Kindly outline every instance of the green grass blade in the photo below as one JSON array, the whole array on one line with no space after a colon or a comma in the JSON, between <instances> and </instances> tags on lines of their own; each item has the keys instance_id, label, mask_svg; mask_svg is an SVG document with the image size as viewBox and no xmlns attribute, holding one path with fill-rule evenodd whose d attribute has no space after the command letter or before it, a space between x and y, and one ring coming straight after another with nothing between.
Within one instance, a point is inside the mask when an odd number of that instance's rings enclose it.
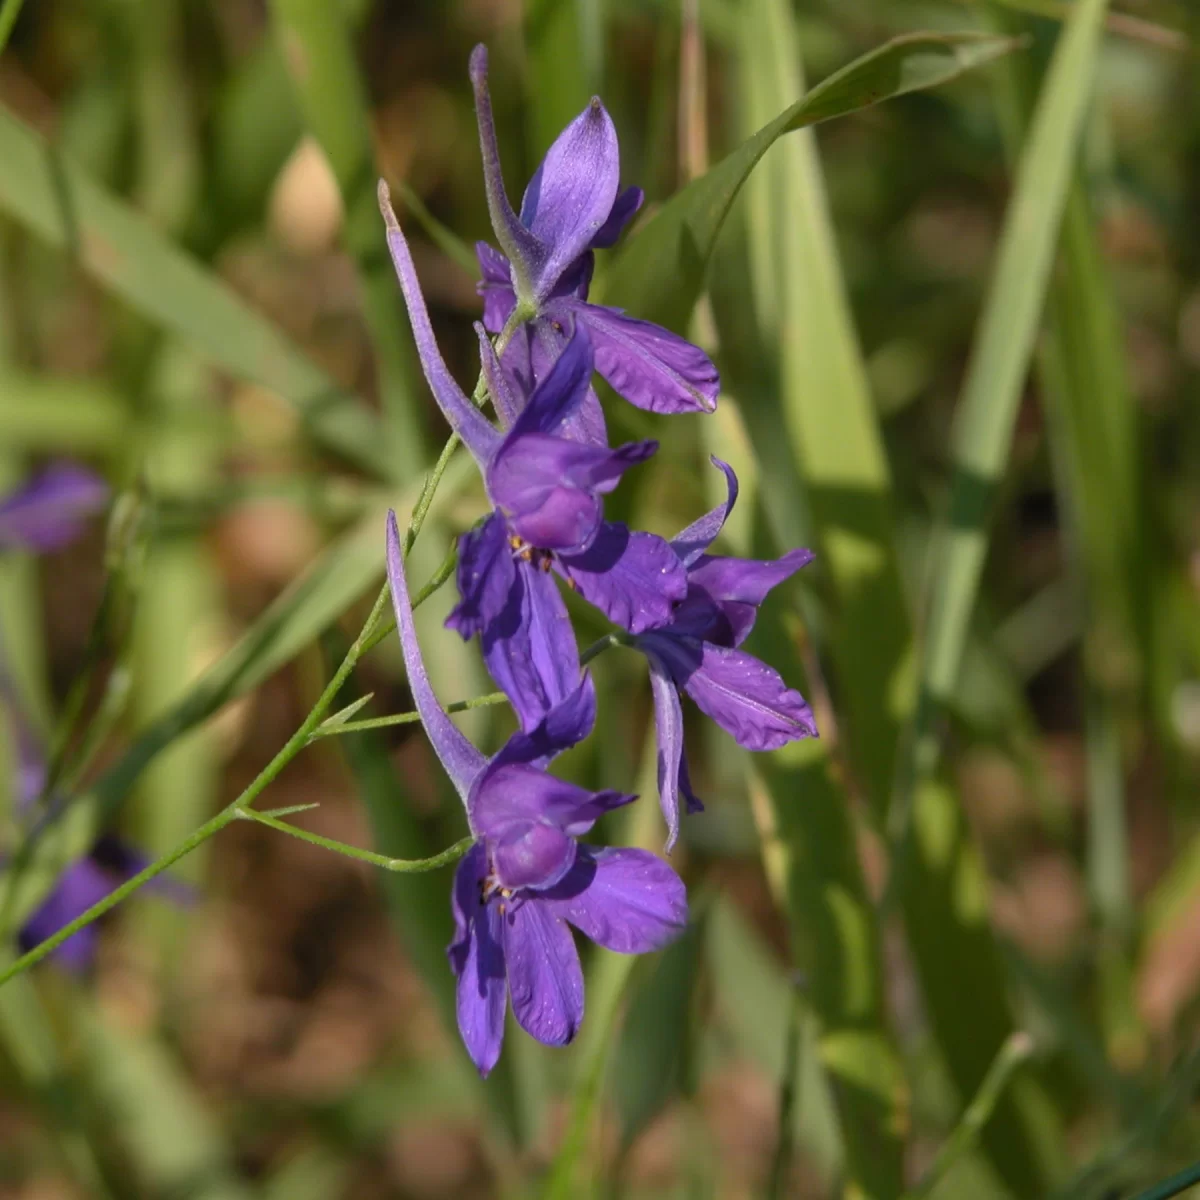
<instances>
[{"instance_id":1,"label":"green grass blade","mask_svg":"<svg viewBox=\"0 0 1200 1200\"><path fill-rule=\"evenodd\" d=\"M801 132L775 149L748 185L749 242L762 341L779 349L781 404L796 466L808 498L823 566L831 577L838 601L831 641L846 702L846 733L877 818L883 820L892 787L895 744L911 703L910 634L895 551L889 468L842 277L813 134ZM746 123L754 128L787 97L804 91L799 44L789 6L782 0L753 0L743 24L741 74ZM777 441L774 427L765 436Z\"/></svg>"},{"instance_id":2,"label":"green grass blade","mask_svg":"<svg viewBox=\"0 0 1200 1200\"><path fill-rule=\"evenodd\" d=\"M233 1152L206 1099L195 1090L182 1067L159 1040L119 1030L80 1000L74 1007L72 1025L80 1041L80 1071L85 1103L95 1107L95 1119L111 1134L128 1156L132 1176L151 1195L186 1195L201 1200L250 1200L257 1190L237 1176Z\"/></svg>"},{"instance_id":3,"label":"green grass blade","mask_svg":"<svg viewBox=\"0 0 1200 1200\"><path fill-rule=\"evenodd\" d=\"M705 950L713 989L714 1021L729 1037L738 1055L752 1062L772 1078L779 1078L797 987L755 927L725 898L715 897L708 915ZM817 1169L823 1181L831 1184L841 1173L843 1154L837 1113L829 1089L829 1080L818 1061L818 1032L805 996L805 1018L802 1023L799 1060L795 1077L790 1081L800 1101L793 1106L791 1135Z\"/></svg>"},{"instance_id":4,"label":"green grass blade","mask_svg":"<svg viewBox=\"0 0 1200 1200\"><path fill-rule=\"evenodd\" d=\"M109 385L93 379L74 379L29 373L5 367L0 370L0 444L14 453L73 453L86 454L110 452L122 444L129 432L129 412L120 394Z\"/></svg>"},{"instance_id":5,"label":"green grass blade","mask_svg":"<svg viewBox=\"0 0 1200 1200\"><path fill-rule=\"evenodd\" d=\"M149 545L141 571L132 631L133 715L138 726L150 722L180 700L196 676L196 662L205 649L202 638L214 635L219 617L220 582L208 548L202 540L157 537ZM168 342L150 372L144 404L145 424L128 472L144 471L149 493L203 496L220 476L216 452L193 433L219 404L210 373L189 351ZM152 762L139 782L135 821L136 843L150 860L165 854L211 815L219 784L219 758L212 728L195 730L177 740ZM189 914L175 906L147 906L142 928L168 975ZM203 847L177 868L178 875L198 884L203 878L210 847Z\"/></svg>"},{"instance_id":6,"label":"green grass blade","mask_svg":"<svg viewBox=\"0 0 1200 1200\"><path fill-rule=\"evenodd\" d=\"M176 333L211 360L235 374L273 389L295 405L311 435L326 447L383 479L391 476L391 464L379 437L377 420L361 401L340 387L222 281L166 239L131 208L95 182L10 112L0 107L0 209L42 239L72 255L91 276L155 324Z\"/></svg>"},{"instance_id":7,"label":"green grass blade","mask_svg":"<svg viewBox=\"0 0 1200 1200\"><path fill-rule=\"evenodd\" d=\"M402 482L414 476L425 461L424 434L412 387L413 359L405 309L387 254L376 198L377 171L373 154L367 98L354 53L348 21L341 7L323 0L272 0L271 8L277 37L307 127L326 155L340 189L345 213L343 240L357 268L366 319L375 349L393 479Z\"/></svg>"},{"instance_id":8,"label":"green grass blade","mask_svg":"<svg viewBox=\"0 0 1200 1200\"><path fill-rule=\"evenodd\" d=\"M891 483L837 262L818 161L804 134L778 147L748 190L748 236L763 360L779 360L778 379L761 378L746 396L747 424L765 471L761 489L771 526L779 531L794 517L774 512L780 496L799 489L806 498L837 604L828 630L845 712L839 713L877 818L887 810L901 728L913 705L912 638L893 544ZM906 916L937 1040L964 1101L976 1092L999 1046L1012 1030L1000 961L979 900L985 888L981 865L961 826L947 843L915 857L912 874L919 877ZM781 889L794 888L792 919L816 946L811 953L853 957L868 977L880 970L869 946L879 938L861 880L839 847L853 842L844 796L816 749L814 761L793 762L784 755L782 776L766 780L783 861ZM844 993L819 997L822 1026L851 1034L826 1063L828 1072L843 1074L844 1086L833 1080L846 1140L863 1124L894 1128L904 1103L897 1067L891 1097L885 1084L873 1096L856 1087L871 1048L854 1040L858 1016ZM797 87L799 54L785 8L762 6L761 30L744 27L747 120L772 103L769 87ZM1006 1095L984 1133L988 1152L1019 1194L1038 1190L1040 1175L1029 1126ZM865 932L850 946L822 890L805 891L803 870L824 863ZM869 1137L847 1147L847 1156L884 1195L891 1186ZM961 979L970 978L982 997L978 1023L961 1011ZM819 812L796 813L788 798L801 791L823 797ZM938 969L947 944L956 947L954 977ZM877 1045L888 1045L878 1000L872 1030ZM780 423L790 432L791 463L778 454ZM954 886L968 879L975 885L970 902ZM723 346L738 340L722 334Z\"/></svg>"},{"instance_id":9,"label":"green grass blade","mask_svg":"<svg viewBox=\"0 0 1200 1200\"><path fill-rule=\"evenodd\" d=\"M952 697L986 552L988 505L1008 460L1021 389L1028 374L1089 96L1107 0L1081 0L1061 37L1040 98L1018 172L965 383L955 431L955 472L947 514L934 548L930 574L931 599L921 662L922 697L914 740L917 768L928 774L936 763L937 742L932 723L937 710Z\"/></svg>"},{"instance_id":10,"label":"green grass blade","mask_svg":"<svg viewBox=\"0 0 1200 1200\"><path fill-rule=\"evenodd\" d=\"M894 40L860 58L822 82L782 112L709 171L677 194L623 246L605 272L602 302L624 305L640 317L683 329L703 285L705 269L728 211L750 172L774 142L784 134L876 104L889 98L940 85L1013 49L1013 41L974 33L947 34L915 33Z\"/></svg>"},{"instance_id":11,"label":"green grass blade","mask_svg":"<svg viewBox=\"0 0 1200 1200\"><path fill-rule=\"evenodd\" d=\"M1097 957L1101 983L1100 1014L1115 1061L1137 1062L1146 1048L1135 1010L1129 940L1134 932L1121 727L1137 717L1144 673L1153 652L1148 620L1149 538L1139 471L1140 429L1129 384L1118 315L1095 232L1082 173L1078 172L1067 196L1061 235L1062 267L1053 280L1048 300L1048 332L1038 362L1059 493L1063 494L1072 567L1081 578L1085 725L1089 814L1087 864L1089 890L1102 935ZM1033 103L1034 82L1014 65L1003 77L1009 85L1002 98L1010 144L1018 141ZM998 16L997 23L1012 27L1016 22Z\"/></svg>"},{"instance_id":12,"label":"green grass blade","mask_svg":"<svg viewBox=\"0 0 1200 1200\"><path fill-rule=\"evenodd\" d=\"M83 1129L77 1081L69 1070L33 980L28 977L16 977L0 991L0 1052L12 1065L24 1091L46 1115L51 1136L66 1167L86 1194L100 1200L110 1200L113 1196L96 1155Z\"/></svg>"},{"instance_id":13,"label":"green grass blade","mask_svg":"<svg viewBox=\"0 0 1200 1200\"><path fill-rule=\"evenodd\" d=\"M602 91L603 54L604 50L602 0L535 0L526 6L524 27L529 75L528 92L534 101L526 106L529 117L528 139L532 162L538 162L563 128L585 108L591 96Z\"/></svg>"}]
</instances>

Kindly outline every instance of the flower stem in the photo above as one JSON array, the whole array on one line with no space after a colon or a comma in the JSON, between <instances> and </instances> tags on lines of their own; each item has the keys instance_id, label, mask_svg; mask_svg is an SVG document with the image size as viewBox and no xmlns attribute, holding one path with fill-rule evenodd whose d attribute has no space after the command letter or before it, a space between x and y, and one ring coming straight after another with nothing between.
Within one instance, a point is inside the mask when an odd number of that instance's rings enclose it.
<instances>
[{"instance_id":1,"label":"flower stem","mask_svg":"<svg viewBox=\"0 0 1200 1200\"><path fill-rule=\"evenodd\" d=\"M428 858L412 860L395 859L337 841L284 822L271 815L250 809L240 809L235 815L239 818L253 821L341 855L397 873L415 873L433 870L458 860L471 848L475 839L471 837L462 839L440 853Z\"/></svg>"},{"instance_id":2,"label":"flower stem","mask_svg":"<svg viewBox=\"0 0 1200 1200\"><path fill-rule=\"evenodd\" d=\"M347 721L340 724L318 728L310 736L309 741L312 742L327 737L419 722L421 718L416 710L391 715L354 721ZM445 706L445 712L452 713L466 711L479 707L507 702L508 697L502 692L495 692L466 700L455 702Z\"/></svg>"},{"instance_id":3,"label":"flower stem","mask_svg":"<svg viewBox=\"0 0 1200 1200\"><path fill-rule=\"evenodd\" d=\"M172 850L121 885L57 932L14 961L0 973L0 986L42 960L75 933L105 914L143 885L162 873L240 816L307 743L309 736L321 722L337 694L364 652L366 644L390 596L386 584L380 591L369 617L340 665L305 720L263 770L233 802L197 829Z\"/></svg>"},{"instance_id":4,"label":"flower stem","mask_svg":"<svg viewBox=\"0 0 1200 1200\"><path fill-rule=\"evenodd\" d=\"M1034 1055L1035 1045L1028 1032L1018 1031L1009 1036L999 1050L977 1092L954 1129L921 1179L906 1195L905 1200L919 1200L930 1195L951 1168L972 1148L993 1112L1000 1097L1017 1068Z\"/></svg>"}]
</instances>

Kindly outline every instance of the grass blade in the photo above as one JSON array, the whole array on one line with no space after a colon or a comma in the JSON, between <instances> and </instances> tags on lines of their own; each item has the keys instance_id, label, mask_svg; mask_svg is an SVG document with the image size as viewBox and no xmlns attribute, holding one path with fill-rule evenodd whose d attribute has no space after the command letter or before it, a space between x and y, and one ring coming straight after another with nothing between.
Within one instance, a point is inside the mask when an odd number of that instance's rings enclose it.
<instances>
[{"instance_id":1,"label":"grass blade","mask_svg":"<svg viewBox=\"0 0 1200 1200\"><path fill-rule=\"evenodd\" d=\"M1029 140L1021 161L967 375L955 431L955 469L948 509L933 550L930 574L931 599L921 662L922 693L913 741L916 768L927 775L936 764L938 749L933 717L953 694L986 551L988 505L1007 464L1022 386L1028 373L1089 95L1107 0L1081 0L1062 34L1032 124Z\"/></svg>"},{"instance_id":2,"label":"grass blade","mask_svg":"<svg viewBox=\"0 0 1200 1200\"><path fill-rule=\"evenodd\" d=\"M162 236L135 211L98 184L10 112L0 106L0 208L32 233L76 258L82 268L152 322L177 334L213 361L237 375L272 388L296 406L310 434L324 446L381 478L389 478L391 467L385 448L380 445L377 421L363 403L340 387L219 279Z\"/></svg>"},{"instance_id":3,"label":"grass blade","mask_svg":"<svg viewBox=\"0 0 1200 1200\"><path fill-rule=\"evenodd\" d=\"M682 330L702 288L705 270L727 213L750 172L781 135L914 91L937 86L1014 49L1013 41L974 33L916 33L895 39L860 58L822 82L782 112L708 172L681 190L620 249L604 275L602 301L627 307L642 317Z\"/></svg>"}]
</instances>

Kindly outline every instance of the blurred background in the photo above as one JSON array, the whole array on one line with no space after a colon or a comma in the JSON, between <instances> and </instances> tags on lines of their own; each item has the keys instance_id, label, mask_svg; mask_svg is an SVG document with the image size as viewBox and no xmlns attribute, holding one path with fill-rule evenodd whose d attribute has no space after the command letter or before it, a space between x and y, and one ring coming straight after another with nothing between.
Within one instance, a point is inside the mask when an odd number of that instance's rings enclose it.
<instances>
[{"instance_id":1,"label":"blurred background","mask_svg":"<svg viewBox=\"0 0 1200 1200\"><path fill-rule=\"evenodd\" d=\"M186 897L140 894L104 922L95 962L83 973L49 962L0 989L0 1198L257 1198L557 1196L886 1196L922 1178L999 1056L1000 1096L932 1195L1123 1197L1186 1165L1200 1143L1200 812L1200 225L1199 10L1184 0L1122 0L1109 17L1036 354L1001 477L976 519L989 532L986 564L952 697L936 719L941 761L887 814L915 695L912 632L939 586L930 537L954 474L952 427L1014 180L1013 161L1069 4L1051 0L275 0L6 0L0 12L0 492L42 463L67 457L100 471L137 515L137 552L105 550L105 519L64 551L0 560L0 609L9 667L32 723L47 738L85 664L84 717L100 725L76 781L104 824L150 858L168 850L251 781L300 723L363 621L382 577L383 511L409 508L447 433L420 376L373 197L376 177L389 180L448 361L465 387L476 377L473 241L489 237L466 59L486 41L508 188L516 196L555 134L597 92L621 136L622 180L646 189L645 217L828 74L891 37L916 30L983 30L1026 38L1021 49L957 80L780 140L734 203L695 309L651 312L597 275L603 300L676 324L719 362L724 398L715 417L656 418L608 398L613 436L658 436L662 451L610 498L609 515L669 536L723 496L710 452L733 462L744 486L725 552L764 557L813 544L819 561L771 596L754 645L814 702L822 741L751 759L689 708L689 764L709 811L688 821L672 862L688 881L694 924L676 947L633 963L587 947L588 1017L577 1045L553 1052L510 1029L500 1069L481 1083L458 1042L447 961L450 872L390 876L266 829L238 822L175 868ZM403 857L433 853L463 834L461 815L418 726L320 739L264 794L264 806L320 804L291 820L328 836ZM601 724L561 765L573 779L646 797L598 836L661 848L645 664L620 650L596 659ZM474 471L455 459L411 561L419 584L484 508ZM492 691L475 650L441 627L453 586L421 609L424 652L444 701ZM412 707L391 639L364 660L338 704L373 693L360 718ZM513 726L503 707L463 714L469 736L494 748ZM4 806L5 856L21 838L12 804ZM581 645L604 627L579 605Z\"/></svg>"}]
</instances>

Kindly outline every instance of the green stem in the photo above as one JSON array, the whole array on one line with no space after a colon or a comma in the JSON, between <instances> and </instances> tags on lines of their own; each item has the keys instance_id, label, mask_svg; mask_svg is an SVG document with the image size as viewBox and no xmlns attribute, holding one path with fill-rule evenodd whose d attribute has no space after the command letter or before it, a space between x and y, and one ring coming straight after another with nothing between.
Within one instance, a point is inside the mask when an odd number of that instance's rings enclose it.
<instances>
[{"instance_id":1,"label":"green stem","mask_svg":"<svg viewBox=\"0 0 1200 1200\"><path fill-rule=\"evenodd\" d=\"M319 724L364 651L365 646L390 596L386 585L379 593L370 615L348 653L305 720L265 768L233 802L190 835L174 849L141 871L50 937L16 960L0 973L0 986L42 960L71 936L105 914L143 885L159 875L240 816L242 811L253 802L307 743L309 736Z\"/></svg>"},{"instance_id":2,"label":"green stem","mask_svg":"<svg viewBox=\"0 0 1200 1200\"><path fill-rule=\"evenodd\" d=\"M234 813L236 817L252 821L287 834L298 839L356 860L366 862L394 873L415 873L433 870L456 861L466 854L476 840L472 837L463 838L439 854L427 858L413 860L395 859L343 843L283 822L270 815L243 808Z\"/></svg>"},{"instance_id":3,"label":"green stem","mask_svg":"<svg viewBox=\"0 0 1200 1200\"><path fill-rule=\"evenodd\" d=\"M70 937L109 911L142 886L162 873L221 830L237 816L237 805L236 801L195 831L165 856L157 860L111 892L57 932L14 961L0 973L0 987L42 960Z\"/></svg>"},{"instance_id":4,"label":"green stem","mask_svg":"<svg viewBox=\"0 0 1200 1200\"><path fill-rule=\"evenodd\" d=\"M1016 1069L1034 1053L1034 1042L1027 1033L1019 1031L1010 1035L1003 1044L973 1099L955 1128L920 1181L907 1195L907 1200L919 1200L930 1195L947 1173L974 1145L993 1112L1000 1097Z\"/></svg>"},{"instance_id":5,"label":"green stem","mask_svg":"<svg viewBox=\"0 0 1200 1200\"><path fill-rule=\"evenodd\" d=\"M375 718L365 719L358 721L347 721L340 724L318 728L310 736L309 741L312 742L327 737L420 722L420 715L416 710ZM445 705L444 712L454 713L506 702L508 698L503 692L496 692Z\"/></svg>"},{"instance_id":6,"label":"green stem","mask_svg":"<svg viewBox=\"0 0 1200 1200\"><path fill-rule=\"evenodd\" d=\"M8 41L9 36L23 5L23 0L5 0L0 10L0 53L2 53Z\"/></svg>"},{"instance_id":7,"label":"green stem","mask_svg":"<svg viewBox=\"0 0 1200 1200\"><path fill-rule=\"evenodd\" d=\"M785 1040L784 1063L779 1092L779 1112L777 1141L772 1161L767 1194L773 1200L786 1195L789 1170L793 1155L793 1128L798 1099L798 1084L804 998L801 981L793 977Z\"/></svg>"}]
</instances>

